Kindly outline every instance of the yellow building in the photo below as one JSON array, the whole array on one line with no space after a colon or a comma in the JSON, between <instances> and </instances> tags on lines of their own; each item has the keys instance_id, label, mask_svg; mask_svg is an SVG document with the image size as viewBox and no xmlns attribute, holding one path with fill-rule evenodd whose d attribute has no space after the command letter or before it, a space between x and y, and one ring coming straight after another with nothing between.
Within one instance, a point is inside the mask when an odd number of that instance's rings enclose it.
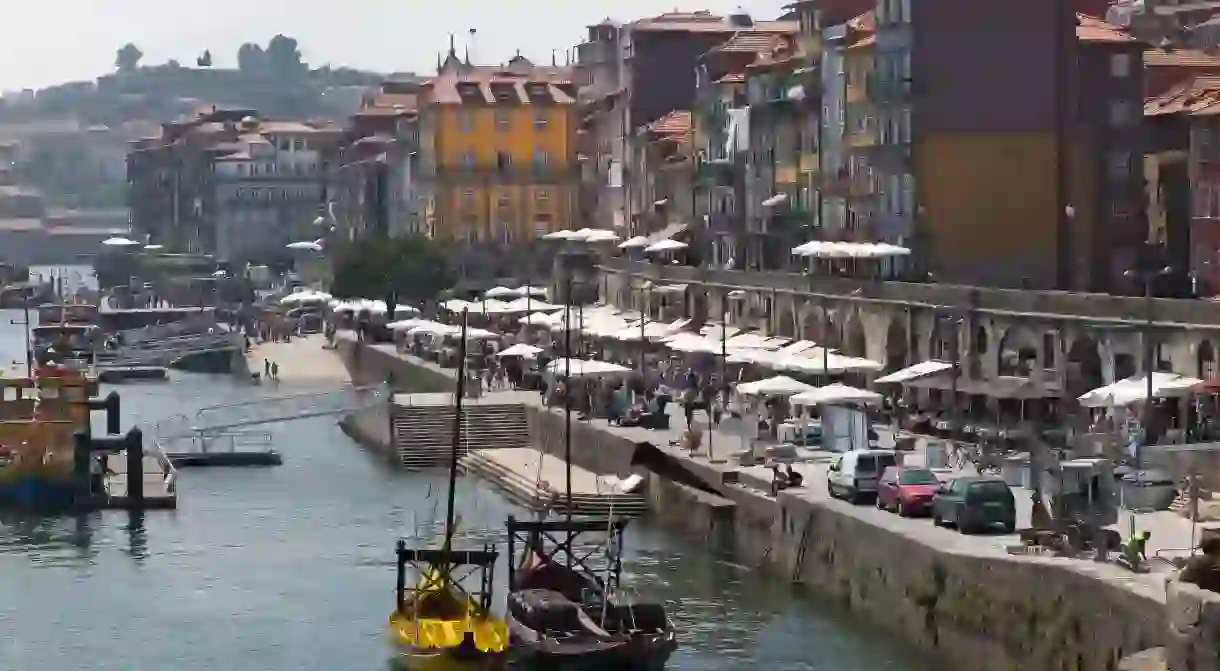
<instances>
[{"instance_id":1,"label":"yellow building","mask_svg":"<svg viewBox=\"0 0 1220 671\"><path fill-rule=\"evenodd\" d=\"M428 190L427 216L430 235L440 239L503 244L531 240L549 231L580 228L573 218L576 211L579 173L575 148L575 87L566 68L536 66L520 55L503 67L474 66L457 58L452 50L435 78L424 86L420 98L421 129L421 187Z\"/></svg>"}]
</instances>

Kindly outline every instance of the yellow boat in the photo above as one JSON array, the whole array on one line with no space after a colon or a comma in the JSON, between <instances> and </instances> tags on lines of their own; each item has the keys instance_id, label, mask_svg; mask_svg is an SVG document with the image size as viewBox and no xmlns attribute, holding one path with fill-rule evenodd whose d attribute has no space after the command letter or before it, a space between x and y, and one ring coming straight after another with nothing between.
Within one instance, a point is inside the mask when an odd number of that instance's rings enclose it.
<instances>
[{"instance_id":1,"label":"yellow boat","mask_svg":"<svg viewBox=\"0 0 1220 671\"><path fill-rule=\"evenodd\" d=\"M400 647L420 652L456 649L466 646L480 653L496 654L504 652L508 646L508 635L506 623L487 612L473 598L454 585L448 584L440 571L430 566L424 573L414 593L401 610L395 611L389 618L390 636Z\"/></svg>"}]
</instances>

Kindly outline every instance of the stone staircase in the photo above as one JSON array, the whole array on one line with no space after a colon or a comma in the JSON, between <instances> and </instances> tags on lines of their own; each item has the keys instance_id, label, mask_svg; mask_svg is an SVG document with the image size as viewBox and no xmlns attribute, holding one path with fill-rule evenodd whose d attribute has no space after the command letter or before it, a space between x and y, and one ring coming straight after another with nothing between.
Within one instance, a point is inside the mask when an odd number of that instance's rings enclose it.
<instances>
[{"instance_id":1,"label":"stone staircase","mask_svg":"<svg viewBox=\"0 0 1220 671\"><path fill-rule=\"evenodd\" d=\"M395 405L392 411L393 440L402 466L409 469L422 469L442 467L449 463L453 436L453 407L444 405L429 405L407 406ZM525 409L517 404L476 403L464 406L459 455L464 455L471 450L529 446L530 438Z\"/></svg>"},{"instance_id":2,"label":"stone staircase","mask_svg":"<svg viewBox=\"0 0 1220 671\"><path fill-rule=\"evenodd\" d=\"M535 479L519 474L493 458L489 458L485 451L477 450L468 453L459 460L459 467L464 474L476 476L492 484L504 494L506 499L515 504L535 512L549 510L564 516L567 512L565 486L556 482L550 489L542 487ZM572 515L594 517L640 517L648 511L648 504L644 494L584 493L572 492Z\"/></svg>"}]
</instances>

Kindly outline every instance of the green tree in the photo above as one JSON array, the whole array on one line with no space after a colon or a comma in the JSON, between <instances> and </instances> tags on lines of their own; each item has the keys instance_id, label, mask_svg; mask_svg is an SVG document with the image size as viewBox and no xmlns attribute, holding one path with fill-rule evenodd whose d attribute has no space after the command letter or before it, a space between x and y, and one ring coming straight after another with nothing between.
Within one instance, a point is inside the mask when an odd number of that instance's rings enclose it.
<instances>
[{"instance_id":1,"label":"green tree","mask_svg":"<svg viewBox=\"0 0 1220 671\"><path fill-rule=\"evenodd\" d=\"M262 47L255 43L243 43L239 49L237 56L239 68L244 74L251 74L259 72L264 69L267 61L266 54Z\"/></svg>"},{"instance_id":2,"label":"green tree","mask_svg":"<svg viewBox=\"0 0 1220 671\"><path fill-rule=\"evenodd\" d=\"M266 50L267 64L272 73L279 77L295 77L304 73L307 69L302 60L302 55L299 49L299 45L297 39L278 34L270 40Z\"/></svg>"},{"instance_id":3,"label":"green tree","mask_svg":"<svg viewBox=\"0 0 1220 671\"><path fill-rule=\"evenodd\" d=\"M138 69L140 60L142 59L144 54L137 46L132 43L127 43L117 51L115 63L116 68L121 72L133 72Z\"/></svg>"},{"instance_id":4,"label":"green tree","mask_svg":"<svg viewBox=\"0 0 1220 671\"><path fill-rule=\"evenodd\" d=\"M431 239L421 236L408 236L388 239L376 236L341 245L334 254L332 293L340 298L380 298L386 302L388 313L392 315L394 308L402 302L422 303L436 300L437 296L452 283L452 274L443 248Z\"/></svg>"}]
</instances>

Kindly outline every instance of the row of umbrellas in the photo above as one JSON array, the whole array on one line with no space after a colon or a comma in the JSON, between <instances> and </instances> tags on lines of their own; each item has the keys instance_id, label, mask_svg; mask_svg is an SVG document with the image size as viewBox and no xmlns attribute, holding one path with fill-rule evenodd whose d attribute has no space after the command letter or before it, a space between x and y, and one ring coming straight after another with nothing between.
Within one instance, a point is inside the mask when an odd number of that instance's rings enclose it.
<instances>
[{"instance_id":1,"label":"row of umbrellas","mask_svg":"<svg viewBox=\"0 0 1220 671\"><path fill-rule=\"evenodd\" d=\"M788 397L790 404L806 406L832 404L876 404L884 398L879 393L836 383L820 387L815 387L786 376L780 375L753 382L738 384L735 390L741 394L751 396L773 396Z\"/></svg>"},{"instance_id":2,"label":"row of umbrellas","mask_svg":"<svg viewBox=\"0 0 1220 671\"><path fill-rule=\"evenodd\" d=\"M585 228L576 231L568 230L557 231L543 235L541 239L587 243L616 242L621 238L610 230ZM642 249L646 253L658 253L685 249L688 245L682 242L670 239L654 242L643 236L635 236L617 245L621 249Z\"/></svg>"},{"instance_id":3,"label":"row of umbrellas","mask_svg":"<svg viewBox=\"0 0 1220 671\"><path fill-rule=\"evenodd\" d=\"M460 326L446 324L424 319L412 318L389 323L386 327L395 332L405 332L407 336L428 335L441 337L460 336L462 331ZM466 331L467 340L494 340L500 338L500 334L480 328L468 327Z\"/></svg>"},{"instance_id":4,"label":"row of umbrellas","mask_svg":"<svg viewBox=\"0 0 1220 671\"><path fill-rule=\"evenodd\" d=\"M549 311L561 307L536 298L522 297L515 300L506 302L495 299L487 299L480 301L467 301L460 299L452 299L443 303L441 307L450 312L457 313L466 312L485 315L505 315L520 314L532 311Z\"/></svg>"},{"instance_id":5,"label":"row of umbrellas","mask_svg":"<svg viewBox=\"0 0 1220 671\"><path fill-rule=\"evenodd\" d=\"M811 241L798 246L791 250L792 254L798 256L838 259L874 259L907 256L911 254L911 249L887 243L864 243L821 241Z\"/></svg>"}]
</instances>

